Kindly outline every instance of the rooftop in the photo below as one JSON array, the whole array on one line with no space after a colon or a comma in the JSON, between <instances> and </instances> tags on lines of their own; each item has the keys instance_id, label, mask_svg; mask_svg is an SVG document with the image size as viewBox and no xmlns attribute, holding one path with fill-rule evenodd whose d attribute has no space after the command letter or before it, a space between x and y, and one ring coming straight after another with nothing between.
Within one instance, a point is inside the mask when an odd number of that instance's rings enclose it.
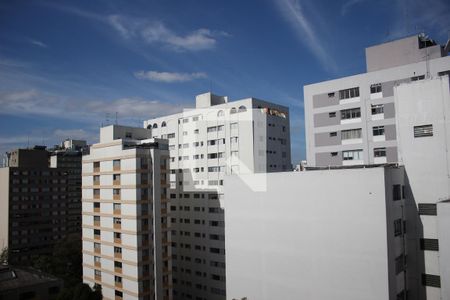
<instances>
[{"instance_id":1,"label":"rooftop","mask_svg":"<svg viewBox=\"0 0 450 300\"><path fill-rule=\"evenodd\" d=\"M2 292L6 291L40 284L44 283L62 281L62 280L52 276L30 268L19 268L11 266L5 265L0 265L0 291Z\"/></svg>"}]
</instances>

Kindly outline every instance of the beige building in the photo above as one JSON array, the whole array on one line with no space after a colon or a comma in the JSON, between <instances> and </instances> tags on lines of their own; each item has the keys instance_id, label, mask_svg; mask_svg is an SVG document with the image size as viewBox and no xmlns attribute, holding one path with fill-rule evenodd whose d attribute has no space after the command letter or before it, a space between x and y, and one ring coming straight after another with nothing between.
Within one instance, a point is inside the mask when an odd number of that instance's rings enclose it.
<instances>
[{"instance_id":1,"label":"beige building","mask_svg":"<svg viewBox=\"0 0 450 300\"><path fill-rule=\"evenodd\" d=\"M114 126L100 128L100 142L91 146L90 154L83 156L82 179L82 209L83 227L82 231L83 247L83 281L91 286L101 285L104 299L172 299L171 255L167 197L168 182L166 178L169 166L168 162L169 154L166 142L159 139L151 139L149 129Z\"/></svg>"}]
</instances>

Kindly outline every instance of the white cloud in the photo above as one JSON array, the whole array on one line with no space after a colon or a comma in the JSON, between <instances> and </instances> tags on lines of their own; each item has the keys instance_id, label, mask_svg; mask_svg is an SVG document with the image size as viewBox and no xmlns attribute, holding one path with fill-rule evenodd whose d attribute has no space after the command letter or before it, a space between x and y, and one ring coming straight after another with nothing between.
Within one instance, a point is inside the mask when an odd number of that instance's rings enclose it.
<instances>
[{"instance_id":1,"label":"white cloud","mask_svg":"<svg viewBox=\"0 0 450 300\"><path fill-rule=\"evenodd\" d=\"M159 82L171 83L176 82L184 82L191 81L196 79L200 79L207 78L206 74L202 72L190 73L163 72L153 71L139 71L134 73L135 77L141 79Z\"/></svg>"},{"instance_id":2,"label":"white cloud","mask_svg":"<svg viewBox=\"0 0 450 300\"><path fill-rule=\"evenodd\" d=\"M32 39L29 40L31 44L35 45L42 48L48 48L48 45L40 41Z\"/></svg>"},{"instance_id":3,"label":"white cloud","mask_svg":"<svg viewBox=\"0 0 450 300\"><path fill-rule=\"evenodd\" d=\"M151 100L133 97L129 98L123 98L110 100L106 99L98 99L94 100L86 99L72 99L34 90L23 90L25 91L6 92L0 93L0 105L2 114L17 115L21 116L26 115L36 115L81 121L92 123L98 123L105 118L106 114L113 115L117 113L121 121L136 124L136 122L166 114L175 113L181 111L182 107L170 103L166 103L156 100Z\"/></svg>"},{"instance_id":4,"label":"white cloud","mask_svg":"<svg viewBox=\"0 0 450 300\"><path fill-rule=\"evenodd\" d=\"M324 46L318 36L315 30L306 16L302 6L298 0L274 0L283 16L291 25L297 34L298 37L303 44L308 47L314 56L318 59L325 69L330 70L336 70L336 64L332 58L328 53L331 51Z\"/></svg>"},{"instance_id":5,"label":"white cloud","mask_svg":"<svg viewBox=\"0 0 450 300\"><path fill-rule=\"evenodd\" d=\"M158 43L175 50L184 51L184 50L193 51L206 50L214 48L217 42L216 38L219 36L229 36L229 34L222 32L216 32L203 28L195 30L184 35L178 34L166 27L162 22L152 21L136 18L127 17L119 15L110 15L106 17L107 23L119 33L124 39L139 39L149 44Z\"/></svg>"}]
</instances>

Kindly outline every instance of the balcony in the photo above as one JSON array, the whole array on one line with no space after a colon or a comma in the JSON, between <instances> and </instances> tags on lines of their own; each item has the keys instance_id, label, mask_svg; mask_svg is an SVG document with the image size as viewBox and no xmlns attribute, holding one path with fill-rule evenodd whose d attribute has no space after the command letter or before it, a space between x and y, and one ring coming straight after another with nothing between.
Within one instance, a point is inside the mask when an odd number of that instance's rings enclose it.
<instances>
[{"instance_id":1,"label":"balcony","mask_svg":"<svg viewBox=\"0 0 450 300\"><path fill-rule=\"evenodd\" d=\"M121 200L121 198L120 194L113 194L113 200Z\"/></svg>"},{"instance_id":2,"label":"balcony","mask_svg":"<svg viewBox=\"0 0 450 300\"><path fill-rule=\"evenodd\" d=\"M116 165L118 164L114 164L113 167L113 171L120 171L121 169L121 168L120 164Z\"/></svg>"},{"instance_id":3,"label":"balcony","mask_svg":"<svg viewBox=\"0 0 450 300\"><path fill-rule=\"evenodd\" d=\"M122 253L120 252L114 252L114 258L118 258L121 259L122 257Z\"/></svg>"},{"instance_id":4,"label":"balcony","mask_svg":"<svg viewBox=\"0 0 450 300\"><path fill-rule=\"evenodd\" d=\"M113 180L113 185L120 185L121 183L120 179L115 179L117 180Z\"/></svg>"},{"instance_id":5,"label":"balcony","mask_svg":"<svg viewBox=\"0 0 450 300\"><path fill-rule=\"evenodd\" d=\"M115 267L114 270L116 273L122 273L122 268L120 267Z\"/></svg>"},{"instance_id":6,"label":"balcony","mask_svg":"<svg viewBox=\"0 0 450 300\"><path fill-rule=\"evenodd\" d=\"M100 226L100 220L94 220L94 226Z\"/></svg>"},{"instance_id":7,"label":"balcony","mask_svg":"<svg viewBox=\"0 0 450 300\"><path fill-rule=\"evenodd\" d=\"M114 299L117 300L121 300L124 298L121 296L117 295L116 294Z\"/></svg>"},{"instance_id":8,"label":"balcony","mask_svg":"<svg viewBox=\"0 0 450 300\"><path fill-rule=\"evenodd\" d=\"M94 212L100 212L100 207L94 207Z\"/></svg>"},{"instance_id":9,"label":"balcony","mask_svg":"<svg viewBox=\"0 0 450 300\"><path fill-rule=\"evenodd\" d=\"M121 238L114 237L114 243L116 243L120 244L121 242Z\"/></svg>"},{"instance_id":10,"label":"balcony","mask_svg":"<svg viewBox=\"0 0 450 300\"><path fill-rule=\"evenodd\" d=\"M114 229L121 229L121 223L114 223L113 226Z\"/></svg>"},{"instance_id":11,"label":"balcony","mask_svg":"<svg viewBox=\"0 0 450 300\"><path fill-rule=\"evenodd\" d=\"M122 288L122 282L117 282L116 280L115 285L115 287L120 288Z\"/></svg>"},{"instance_id":12,"label":"balcony","mask_svg":"<svg viewBox=\"0 0 450 300\"><path fill-rule=\"evenodd\" d=\"M100 180L94 180L93 183L94 186L99 186L100 184Z\"/></svg>"},{"instance_id":13,"label":"balcony","mask_svg":"<svg viewBox=\"0 0 450 300\"><path fill-rule=\"evenodd\" d=\"M101 248L94 248L94 253L101 253Z\"/></svg>"},{"instance_id":14,"label":"balcony","mask_svg":"<svg viewBox=\"0 0 450 300\"><path fill-rule=\"evenodd\" d=\"M100 172L100 164L99 163L97 164L94 163L93 172L97 173Z\"/></svg>"},{"instance_id":15,"label":"balcony","mask_svg":"<svg viewBox=\"0 0 450 300\"><path fill-rule=\"evenodd\" d=\"M101 275L95 275L95 281L101 281Z\"/></svg>"},{"instance_id":16,"label":"balcony","mask_svg":"<svg viewBox=\"0 0 450 300\"><path fill-rule=\"evenodd\" d=\"M121 213L121 209L114 209L113 212L114 215L120 215Z\"/></svg>"},{"instance_id":17,"label":"balcony","mask_svg":"<svg viewBox=\"0 0 450 300\"><path fill-rule=\"evenodd\" d=\"M94 234L94 239L96 240L100 240L101 239L99 234Z\"/></svg>"},{"instance_id":18,"label":"balcony","mask_svg":"<svg viewBox=\"0 0 450 300\"><path fill-rule=\"evenodd\" d=\"M97 261L94 262L95 267L99 267L100 269L101 265L101 262Z\"/></svg>"},{"instance_id":19,"label":"balcony","mask_svg":"<svg viewBox=\"0 0 450 300\"><path fill-rule=\"evenodd\" d=\"M96 199L100 199L100 193L96 194L97 193L94 193L93 198Z\"/></svg>"},{"instance_id":20,"label":"balcony","mask_svg":"<svg viewBox=\"0 0 450 300\"><path fill-rule=\"evenodd\" d=\"M161 214L163 215L167 215L167 209L163 208L162 210L161 208Z\"/></svg>"}]
</instances>

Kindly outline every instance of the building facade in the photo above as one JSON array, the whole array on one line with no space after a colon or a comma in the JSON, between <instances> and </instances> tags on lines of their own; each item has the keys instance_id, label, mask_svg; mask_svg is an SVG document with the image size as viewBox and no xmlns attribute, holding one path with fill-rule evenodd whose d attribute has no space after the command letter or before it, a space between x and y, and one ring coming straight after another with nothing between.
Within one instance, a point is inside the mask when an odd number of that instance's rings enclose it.
<instances>
[{"instance_id":1,"label":"building facade","mask_svg":"<svg viewBox=\"0 0 450 300\"><path fill-rule=\"evenodd\" d=\"M406 258L408 254L405 246L404 189L405 183L404 168L393 165L380 167L323 169L284 173L232 175L225 179L225 218L227 295L228 299L294 299L376 300L381 299L391 300L406 299Z\"/></svg>"},{"instance_id":2,"label":"building facade","mask_svg":"<svg viewBox=\"0 0 450 300\"><path fill-rule=\"evenodd\" d=\"M144 122L144 126L152 131L152 136L168 140L170 157L170 209L172 244L174 299L194 299L198 300L225 299L226 293L223 194L224 174L241 174L257 172L274 172L291 170L289 115L289 108L261 100L252 98L228 102L228 98L207 93L196 96L196 108L177 114L161 117Z\"/></svg>"},{"instance_id":3,"label":"building facade","mask_svg":"<svg viewBox=\"0 0 450 300\"><path fill-rule=\"evenodd\" d=\"M164 140L150 138L151 130L113 125L101 128L100 135L100 142L91 146L89 155L83 156L82 181L82 209L83 227L82 231L83 247L83 281L91 286L100 285L105 299L172 299L171 250L170 223L168 201L168 164L169 153L167 144Z\"/></svg>"},{"instance_id":4,"label":"building facade","mask_svg":"<svg viewBox=\"0 0 450 300\"><path fill-rule=\"evenodd\" d=\"M49 165L49 157L53 152L48 152L44 146L31 149L18 149L8 153L8 167L0 168L0 248L8 247L9 252L9 263L18 265L27 264L34 256L43 255L51 255L55 244L70 234L81 234L81 151L73 151L71 155L74 162L71 166L62 166L55 164ZM64 149L60 153L66 153Z\"/></svg>"},{"instance_id":5,"label":"building facade","mask_svg":"<svg viewBox=\"0 0 450 300\"><path fill-rule=\"evenodd\" d=\"M410 270L408 277L411 296L418 295L418 299L450 299L450 227L448 227L450 220L450 160L448 150L450 146L450 127L449 123L450 113L450 84L448 75L401 85L395 87L395 104L397 111L397 118L396 123L399 154L399 162L404 165L407 177L409 199L406 203L407 221L407 232L409 252L408 263Z\"/></svg>"},{"instance_id":6,"label":"building facade","mask_svg":"<svg viewBox=\"0 0 450 300\"><path fill-rule=\"evenodd\" d=\"M309 166L333 166L363 164L374 164L398 161L398 145L396 137L396 108L394 102L394 87L402 83L406 83L447 74L450 70L450 59L447 55L448 50L422 35L418 35L367 48L366 53L367 73L337 79L304 86L304 95L307 161Z\"/></svg>"}]
</instances>

